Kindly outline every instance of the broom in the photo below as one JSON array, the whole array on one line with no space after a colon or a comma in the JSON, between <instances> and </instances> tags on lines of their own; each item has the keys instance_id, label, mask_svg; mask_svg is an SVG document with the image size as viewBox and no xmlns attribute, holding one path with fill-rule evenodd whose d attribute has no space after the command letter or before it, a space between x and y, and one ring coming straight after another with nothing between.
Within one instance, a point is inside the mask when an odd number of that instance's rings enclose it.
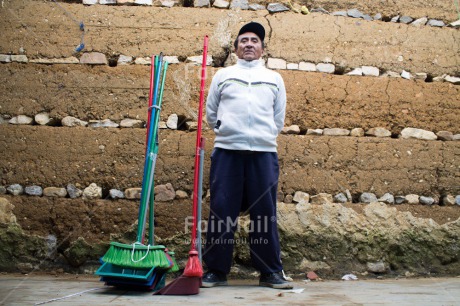
<instances>
[{"instance_id":1,"label":"broom","mask_svg":"<svg viewBox=\"0 0 460 306\"><path fill-rule=\"evenodd\" d=\"M201 137L202 110L203 106L206 69L207 48L208 42L208 36L205 36L204 45L201 79L200 98L198 118L197 144L196 148L194 176L193 209L193 217L192 234L191 249L189 253L189 257L183 274L164 287L155 292L154 295L191 295L198 294L201 283L201 278L203 274L202 266L197 251L197 214L199 181L202 179L202 174L200 177L200 149L204 149L204 141Z\"/></svg>"},{"instance_id":2,"label":"broom","mask_svg":"<svg viewBox=\"0 0 460 306\"><path fill-rule=\"evenodd\" d=\"M202 130L202 122L204 98L204 94L206 74L207 46L208 48L208 36L206 35L204 39L204 44L201 76L200 97L198 113L198 122L196 142L195 162L194 169L194 179L193 202L193 217L192 234L191 249L189 253L189 257L183 275L190 277L202 277L203 273L203 269L200 261L199 254L197 250L197 233L198 197L201 192L199 192L200 170L200 158L204 140L201 136Z\"/></svg>"},{"instance_id":3,"label":"broom","mask_svg":"<svg viewBox=\"0 0 460 306\"><path fill-rule=\"evenodd\" d=\"M154 247L154 197L150 197L149 212L149 245ZM180 269L175 259L175 253L165 248L164 252L165 252L166 257L170 263L170 266L167 272L176 272ZM155 120L154 124L154 128L157 131L156 144L154 151L155 156L154 156L152 169L155 169L156 160L159 146L158 137L159 116L157 116L153 119ZM164 62L164 74L161 87L159 99L159 108L161 108L161 103L163 99L163 92L165 81L165 76L168 65L168 62ZM158 59L156 59L154 66L157 67L158 63L157 64ZM153 183L150 190L152 191L154 190ZM160 53L160 62L162 57ZM149 119L148 123L150 121L150 117Z\"/></svg>"},{"instance_id":4,"label":"broom","mask_svg":"<svg viewBox=\"0 0 460 306\"><path fill-rule=\"evenodd\" d=\"M163 269L167 269L172 266L165 252L165 246L161 245L146 245L142 244L144 234L146 217L147 204L150 200L153 181L153 175L152 166L154 165L158 149L154 142L157 138L158 122L166 73L167 67L167 62L163 70L163 80L160 92L160 97L158 100L158 96L160 81L160 73L162 69L162 54L156 66L155 81L155 87L152 106L148 108L150 112L154 111L154 120L149 120L147 148L145 159L141 198L138 218L137 241L132 244L124 244L116 242L111 242L110 247L102 259L104 261L122 267L137 269L157 267ZM150 223L150 227L155 226Z\"/></svg>"}]
</instances>

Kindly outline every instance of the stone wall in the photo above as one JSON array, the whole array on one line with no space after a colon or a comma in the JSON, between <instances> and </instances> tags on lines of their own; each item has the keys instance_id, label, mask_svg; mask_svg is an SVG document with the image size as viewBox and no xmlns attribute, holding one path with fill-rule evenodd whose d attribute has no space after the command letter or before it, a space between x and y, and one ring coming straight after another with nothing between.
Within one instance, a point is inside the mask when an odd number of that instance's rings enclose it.
<instances>
[{"instance_id":1,"label":"stone wall","mask_svg":"<svg viewBox=\"0 0 460 306\"><path fill-rule=\"evenodd\" d=\"M44 196L1 194L0 202L0 270L30 272L34 270L62 269L66 271L93 272L109 241L133 241L138 199L112 199L108 190L135 188L141 186L149 85L149 56L164 52L170 62L161 117L163 124L173 115L178 117L178 127L162 129L155 184L168 184L186 194L157 205L156 233L160 242L175 250L182 265L186 259L188 248L184 221L190 213L195 135L191 123L196 122L200 75L199 60L204 35L210 35L207 87L215 71L235 60L229 48L232 38L243 23L252 20L259 21L268 29L265 58L268 66L281 72L286 84L288 99L285 133L279 137L280 174L279 225L286 269L294 274L312 270L334 277L346 272L410 274L441 273L459 274L459 207L453 197L459 194L460 135L459 34L453 3L400 1L395 5L372 4L367 1L313 1L308 3L309 15L295 12L307 3L300 2L282 13L271 12L264 1L258 10L214 8L194 8L175 1L171 8L165 1L146 5L101 5L110 1L87 6L73 2L14 1L6 1L0 11L2 34L0 41L0 170L0 192L13 185L65 188L71 183L83 189L93 183L102 188L102 194L96 199ZM387 193L403 196L413 194L434 198L436 205L359 204L361 195L368 192L381 196ZM349 193L348 204L292 200L297 191L311 195ZM250 275L247 247L237 245L235 274ZM437 140L403 137L405 128L423 129ZM395 16L444 21L443 26L417 25ZM91 126L69 127L61 121L68 116L85 121ZM205 129L207 158L212 150L213 133ZM326 129L341 129L347 136L327 136ZM139 126L120 126L122 119L139 120ZM368 132L377 126L387 132L383 138ZM209 157L205 164L204 189L208 189ZM110 128L94 128L103 120L110 120ZM35 116L44 114L52 120L42 124ZM354 18L350 9L359 9L365 16ZM80 52L74 50L83 40L86 46ZM84 21L84 33L79 28L79 19Z\"/></svg>"}]
</instances>

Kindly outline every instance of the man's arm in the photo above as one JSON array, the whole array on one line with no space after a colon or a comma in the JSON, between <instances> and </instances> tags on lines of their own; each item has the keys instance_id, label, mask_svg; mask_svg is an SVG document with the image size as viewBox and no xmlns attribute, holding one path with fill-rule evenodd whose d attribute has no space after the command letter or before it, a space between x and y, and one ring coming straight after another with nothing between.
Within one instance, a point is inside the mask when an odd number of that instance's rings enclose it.
<instances>
[{"instance_id":1,"label":"man's arm","mask_svg":"<svg viewBox=\"0 0 460 306\"><path fill-rule=\"evenodd\" d=\"M274 120L278 130L278 133L280 133L284 126L285 115L286 111L286 91L283 79L280 75L277 76L279 77L278 84L279 89L274 105Z\"/></svg>"},{"instance_id":2,"label":"man's arm","mask_svg":"<svg viewBox=\"0 0 460 306\"><path fill-rule=\"evenodd\" d=\"M217 121L217 113L219 105L220 99L220 94L218 88L218 73L216 73L212 80L208 94L206 104L206 116L207 122L210 128L214 129L215 126Z\"/></svg>"}]
</instances>

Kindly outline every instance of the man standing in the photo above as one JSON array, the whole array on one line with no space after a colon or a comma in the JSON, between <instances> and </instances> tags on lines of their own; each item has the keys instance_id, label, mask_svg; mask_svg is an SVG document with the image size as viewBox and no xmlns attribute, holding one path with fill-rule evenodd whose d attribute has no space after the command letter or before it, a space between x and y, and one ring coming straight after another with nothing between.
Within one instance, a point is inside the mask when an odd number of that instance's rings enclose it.
<instances>
[{"instance_id":1,"label":"man standing","mask_svg":"<svg viewBox=\"0 0 460 306\"><path fill-rule=\"evenodd\" d=\"M259 285L280 289L289 289L293 286L286 281L280 273L283 269L280 258L280 248L276 217L276 202L279 171L276 139L284 125L286 102L286 94L283 79L278 73L265 68L261 59L264 49L265 30L260 23L250 22L242 27L234 44L238 61L236 65L219 70L213 78L207 99L206 114L208 123L214 130L216 136L211 161L210 182L211 200L205 251L203 257L208 269L202 280L202 287L210 287L227 285L227 275L230 271L233 255L234 234L237 228L237 219L240 211L249 211L252 226L249 234L250 252L253 266L260 272Z\"/></svg>"}]
</instances>

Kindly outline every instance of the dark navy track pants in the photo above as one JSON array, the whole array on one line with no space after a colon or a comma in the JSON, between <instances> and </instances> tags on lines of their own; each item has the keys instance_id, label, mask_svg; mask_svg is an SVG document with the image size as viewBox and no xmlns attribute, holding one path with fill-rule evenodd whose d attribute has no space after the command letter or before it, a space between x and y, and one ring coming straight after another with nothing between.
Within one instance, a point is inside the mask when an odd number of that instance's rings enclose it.
<instances>
[{"instance_id":1,"label":"dark navy track pants","mask_svg":"<svg viewBox=\"0 0 460 306\"><path fill-rule=\"evenodd\" d=\"M232 264L234 243L240 243L234 240L234 234L237 229L237 219L241 211L249 211L251 222L249 233L249 240L251 259L254 268L263 273L282 271L279 240L276 218L276 207L277 189L279 172L278 157L276 152L254 152L227 150L215 147L211 157L210 186L211 198L205 249L203 253L203 259L209 269L215 270L228 274Z\"/></svg>"}]
</instances>

